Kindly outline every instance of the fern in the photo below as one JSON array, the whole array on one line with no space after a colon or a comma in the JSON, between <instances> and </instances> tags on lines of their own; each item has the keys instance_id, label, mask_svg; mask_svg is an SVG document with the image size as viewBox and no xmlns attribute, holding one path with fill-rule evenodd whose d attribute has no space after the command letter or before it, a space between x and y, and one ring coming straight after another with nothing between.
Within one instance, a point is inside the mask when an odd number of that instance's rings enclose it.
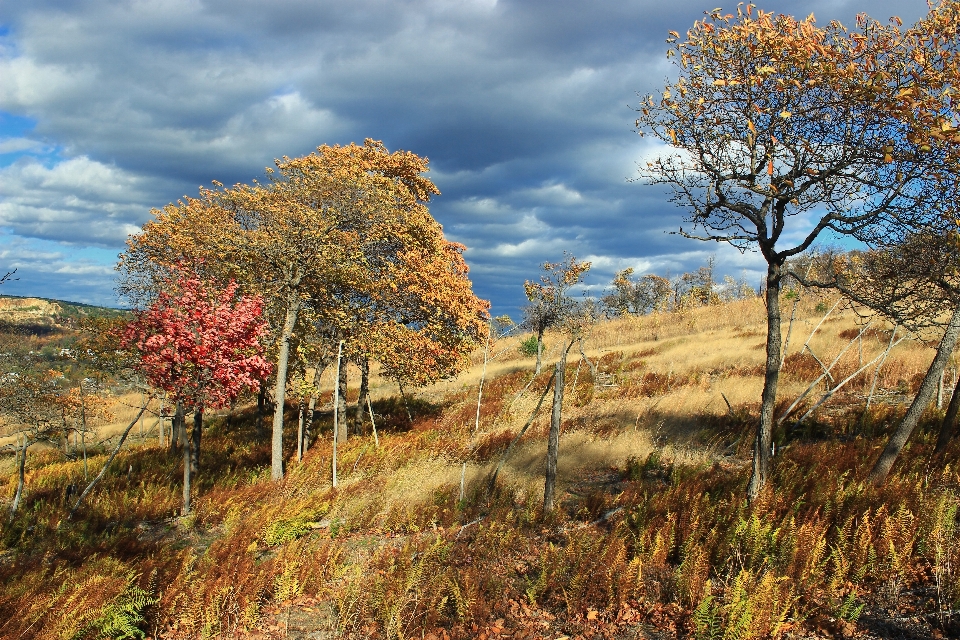
<instances>
[{"instance_id":1,"label":"fern","mask_svg":"<svg viewBox=\"0 0 960 640\"><path fill-rule=\"evenodd\" d=\"M101 616L80 633L77 637L84 635L88 630L97 629L99 638L127 639L132 638L143 639L146 635L138 626L145 621L142 611L147 607L155 604L159 601L137 585L129 585L112 603L105 607Z\"/></svg>"},{"instance_id":2,"label":"fern","mask_svg":"<svg viewBox=\"0 0 960 640\"><path fill-rule=\"evenodd\" d=\"M278 546L296 540L312 530L312 514L303 514L294 518L278 520L267 525L263 531L263 540L269 546Z\"/></svg>"},{"instance_id":3,"label":"fern","mask_svg":"<svg viewBox=\"0 0 960 640\"><path fill-rule=\"evenodd\" d=\"M865 605L861 604L857 605L856 593L850 593L841 604L837 611L837 617L850 622L855 622L861 614Z\"/></svg>"},{"instance_id":4,"label":"fern","mask_svg":"<svg viewBox=\"0 0 960 640\"><path fill-rule=\"evenodd\" d=\"M704 592L704 596L696 608L693 614L693 620L695 631L694 636L696 640L720 640L723 636L722 626L721 621L712 591L712 586L709 580L705 583Z\"/></svg>"}]
</instances>

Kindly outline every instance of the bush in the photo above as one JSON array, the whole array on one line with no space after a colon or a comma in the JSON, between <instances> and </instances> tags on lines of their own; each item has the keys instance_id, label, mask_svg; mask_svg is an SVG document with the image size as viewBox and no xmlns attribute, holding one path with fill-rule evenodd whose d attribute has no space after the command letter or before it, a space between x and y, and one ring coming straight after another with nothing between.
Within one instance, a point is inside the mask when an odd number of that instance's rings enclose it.
<instances>
[{"instance_id":1,"label":"bush","mask_svg":"<svg viewBox=\"0 0 960 640\"><path fill-rule=\"evenodd\" d=\"M519 343L519 352L524 356L528 357L535 356L538 351L538 341L536 336L533 335Z\"/></svg>"}]
</instances>

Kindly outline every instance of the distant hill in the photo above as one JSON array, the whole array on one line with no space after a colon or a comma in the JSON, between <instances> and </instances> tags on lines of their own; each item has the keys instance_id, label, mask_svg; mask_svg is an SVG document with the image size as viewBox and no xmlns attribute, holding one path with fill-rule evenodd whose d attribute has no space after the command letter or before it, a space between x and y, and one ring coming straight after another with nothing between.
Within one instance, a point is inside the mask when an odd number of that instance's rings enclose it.
<instances>
[{"instance_id":1,"label":"distant hill","mask_svg":"<svg viewBox=\"0 0 960 640\"><path fill-rule=\"evenodd\" d=\"M56 327L75 328L77 320L87 317L114 317L126 314L127 310L103 307L67 301L43 298L0 295L0 324L22 327L41 327L51 329Z\"/></svg>"}]
</instances>

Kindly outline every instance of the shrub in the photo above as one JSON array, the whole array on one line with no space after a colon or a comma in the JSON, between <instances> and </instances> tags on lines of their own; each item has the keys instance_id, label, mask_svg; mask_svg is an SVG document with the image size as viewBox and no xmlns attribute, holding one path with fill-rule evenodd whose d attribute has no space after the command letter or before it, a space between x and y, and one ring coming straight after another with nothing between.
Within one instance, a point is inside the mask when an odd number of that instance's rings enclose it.
<instances>
[{"instance_id":1,"label":"shrub","mask_svg":"<svg viewBox=\"0 0 960 640\"><path fill-rule=\"evenodd\" d=\"M538 343L536 335L532 335L526 339L521 341L518 348L520 354L526 357L531 357L536 355L538 351Z\"/></svg>"}]
</instances>

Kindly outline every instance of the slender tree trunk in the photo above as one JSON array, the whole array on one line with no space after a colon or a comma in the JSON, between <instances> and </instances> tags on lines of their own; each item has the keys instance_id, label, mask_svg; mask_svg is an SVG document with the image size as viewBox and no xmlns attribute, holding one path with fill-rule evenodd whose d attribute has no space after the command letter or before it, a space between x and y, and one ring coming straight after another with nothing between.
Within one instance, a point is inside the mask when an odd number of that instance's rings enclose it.
<instances>
[{"instance_id":1,"label":"slender tree trunk","mask_svg":"<svg viewBox=\"0 0 960 640\"><path fill-rule=\"evenodd\" d=\"M899 455L909 439L921 416L928 406L934 394L941 373L948 363L960 333L960 304L954 310L937 350L936 354L911 405L869 475L868 481L879 485L885 481Z\"/></svg>"},{"instance_id":2,"label":"slender tree trunk","mask_svg":"<svg viewBox=\"0 0 960 640\"><path fill-rule=\"evenodd\" d=\"M369 398L369 360L366 356L362 356L357 360L361 375L359 393L355 414L356 433L362 436L363 428L363 417Z\"/></svg>"},{"instance_id":3,"label":"slender tree trunk","mask_svg":"<svg viewBox=\"0 0 960 640\"><path fill-rule=\"evenodd\" d=\"M960 392L958 392L958 386L960 386L960 377L954 383L954 388L952 392L950 401L939 432L934 454L939 455L944 452L953 436L956 423L957 416L960 411Z\"/></svg>"},{"instance_id":4,"label":"slender tree trunk","mask_svg":"<svg viewBox=\"0 0 960 640\"><path fill-rule=\"evenodd\" d=\"M772 262L768 267L766 282L765 297L767 313L767 331L765 376L762 394L761 414L754 445L752 474L747 489L747 499L751 502L756 499L769 478L774 414L781 358L781 312L780 305L781 265Z\"/></svg>"},{"instance_id":5,"label":"slender tree trunk","mask_svg":"<svg viewBox=\"0 0 960 640\"><path fill-rule=\"evenodd\" d=\"M165 408L164 405L164 398L160 398L160 402L156 425L158 429L159 446L162 450L165 444L165 426L163 423L163 416Z\"/></svg>"},{"instance_id":6,"label":"slender tree trunk","mask_svg":"<svg viewBox=\"0 0 960 640\"><path fill-rule=\"evenodd\" d=\"M304 425L304 453L311 446L313 439L313 432L312 427L316 406L317 398L315 393L312 393L308 402Z\"/></svg>"},{"instance_id":7,"label":"slender tree trunk","mask_svg":"<svg viewBox=\"0 0 960 640\"><path fill-rule=\"evenodd\" d=\"M338 390L335 408L338 420L338 427L336 437L339 443L347 442L349 427L348 423L347 406L348 377L346 363L341 358L338 366L337 385Z\"/></svg>"},{"instance_id":8,"label":"slender tree trunk","mask_svg":"<svg viewBox=\"0 0 960 640\"><path fill-rule=\"evenodd\" d=\"M265 432L263 426L266 413L267 395L267 386L265 381L261 381L258 393L257 402L257 411L255 431L258 439L265 437Z\"/></svg>"},{"instance_id":9,"label":"slender tree trunk","mask_svg":"<svg viewBox=\"0 0 960 640\"><path fill-rule=\"evenodd\" d=\"M87 452L85 444L86 423L85 406L85 397L83 391L83 381L82 378L79 386L80 400L80 407L81 427L80 436L84 466L84 480L88 480L88 467Z\"/></svg>"},{"instance_id":10,"label":"slender tree trunk","mask_svg":"<svg viewBox=\"0 0 960 640\"><path fill-rule=\"evenodd\" d=\"M140 417L146 410L146 405L144 405L136 417L131 421L126 429L121 435L120 439L99 473L87 486L81 494L67 516L67 520L70 520L84 499L98 482L104 477L110 465L116 456L126 439L129 433L136 424Z\"/></svg>"},{"instance_id":11,"label":"slender tree trunk","mask_svg":"<svg viewBox=\"0 0 960 640\"><path fill-rule=\"evenodd\" d=\"M551 513L555 505L555 491L561 419L562 415L562 406L564 394L564 375L568 348L562 352L560 359L556 365L554 376L554 395L547 454L544 491L544 515ZM569 344L572 348L573 341Z\"/></svg>"},{"instance_id":12,"label":"slender tree trunk","mask_svg":"<svg viewBox=\"0 0 960 640\"><path fill-rule=\"evenodd\" d=\"M194 410L190 460L191 468L191 475L194 476L199 472L200 464L200 453L203 419L203 406L197 406Z\"/></svg>"},{"instance_id":13,"label":"slender tree trunk","mask_svg":"<svg viewBox=\"0 0 960 640\"><path fill-rule=\"evenodd\" d=\"M372 433L375 440L375 444L378 449L379 447L379 440L375 422L375 418L370 399L369 394L367 397L367 407L369 415L371 421Z\"/></svg>"},{"instance_id":14,"label":"slender tree trunk","mask_svg":"<svg viewBox=\"0 0 960 640\"><path fill-rule=\"evenodd\" d=\"M510 443L507 448L503 453L494 471L491 475L488 481L488 495L492 494L498 476L503 466L509 457L513 448L519 441L534 421L555 379L556 372L554 372L548 380L547 384L544 390L528 420Z\"/></svg>"},{"instance_id":15,"label":"slender tree trunk","mask_svg":"<svg viewBox=\"0 0 960 640\"><path fill-rule=\"evenodd\" d=\"M25 484L25 463L27 451L31 444L25 434L23 434L23 445L19 447L17 451L18 457L17 462L18 482L17 487L10 509L9 519L12 521L18 509L22 496Z\"/></svg>"},{"instance_id":16,"label":"slender tree trunk","mask_svg":"<svg viewBox=\"0 0 960 640\"><path fill-rule=\"evenodd\" d=\"M544 328L538 328L537 335L537 355L535 369L535 376L540 374L542 366L543 337L544 332Z\"/></svg>"},{"instance_id":17,"label":"slender tree trunk","mask_svg":"<svg viewBox=\"0 0 960 640\"><path fill-rule=\"evenodd\" d=\"M894 341L899 325L895 325L891 333L891 338L886 351L884 353L882 358L875 369L872 378L870 390L865 404L865 408L860 421L862 427L867 417L879 377L880 371L886 359L894 344Z\"/></svg>"},{"instance_id":18,"label":"slender tree trunk","mask_svg":"<svg viewBox=\"0 0 960 640\"><path fill-rule=\"evenodd\" d=\"M306 409L304 399L302 396L298 398L298 419L297 442L297 461L298 463L302 461L304 450L304 433Z\"/></svg>"},{"instance_id":19,"label":"slender tree trunk","mask_svg":"<svg viewBox=\"0 0 960 640\"><path fill-rule=\"evenodd\" d=\"M280 480L284 475L283 444L283 436L285 397L291 339L296 325L301 305L299 298L292 296L288 303L281 339L277 365L274 398L275 403L271 445L271 479Z\"/></svg>"},{"instance_id":20,"label":"slender tree trunk","mask_svg":"<svg viewBox=\"0 0 960 640\"><path fill-rule=\"evenodd\" d=\"M409 424L412 425L413 423L412 415L410 410L404 390L402 382L398 379L397 381L403 405L407 415Z\"/></svg>"},{"instance_id":21,"label":"slender tree trunk","mask_svg":"<svg viewBox=\"0 0 960 640\"><path fill-rule=\"evenodd\" d=\"M581 338L578 343L582 361L586 361L590 369L593 380L594 388L596 389L599 382L599 374L597 366L586 356L584 349L584 340ZM576 382L573 387L576 388ZM579 364L578 366L578 372L579 370Z\"/></svg>"},{"instance_id":22,"label":"slender tree trunk","mask_svg":"<svg viewBox=\"0 0 960 640\"><path fill-rule=\"evenodd\" d=\"M182 446L185 427L185 411L182 402L178 401L175 407L175 412L171 424L171 436L169 449L170 453L174 453L178 447Z\"/></svg>"},{"instance_id":23,"label":"slender tree trunk","mask_svg":"<svg viewBox=\"0 0 960 640\"><path fill-rule=\"evenodd\" d=\"M183 503L181 515L185 516L189 514L191 510L191 481L192 477L191 470L191 451L190 453L192 439L185 438L182 450L183 458Z\"/></svg>"},{"instance_id":24,"label":"slender tree trunk","mask_svg":"<svg viewBox=\"0 0 960 640\"><path fill-rule=\"evenodd\" d=\"M332 485L335 489L338 485L338 474L337 459L338 449L340 412L338 411L340 386L339 385L340 371L342 364L342 357L343 341L340 341L337 354L333 405L333 428L332 451Z\"/></svg>"},{"instance_id":25,"label":"slender tree trunk","mask_svg":"<svg viewBox=\"0 0 960 640\"><path fill-rule=\"evenodd\" d=\"M476 411L474 433L479 432L482 397L488 360L489 352L490 331L492 330L492 325L488 325L488 335L485 344L483 364L479 386L477 406Z\"/></svg>"},{"instance_id":26,"label":"slender tree trunk","mask_svg":"<svg viewBox=\"0 0 960 640\"><path fill-rule=\"evenodd\" d=\"M69 455L69 440L68 436L69 430L67 424L65 413L65 409L61 409L62 430L61 431L61 446L65 457Z\"/></svg>"},{"instance_id":27,"label":"slender tree trunk","mask_svg":"<svg viewBox=\"0 0 960 640\"><path fill-rule=\"evenodd\" d=\"M144 420L142 415L139 424L139 436L142 442L144 436L143 427ZM145 401L146 396L143 389L141 387L141 397L142 405Z\"/></svg>"},{"instance_id":28,"label":"slender tree trunk","mask_svg":"<svg viewBox=\"0 0 960 640\"><path fill-rule=\"evenodd\" d=\"M321 362L318 362L314 368L314 372L311 383L310 395L304 422L304 434L303 449L304 453L311 446L313 439L313 433L312 428L317 398L317 392L316 388L321 374Z\"/></svg>"}]
</instances>

